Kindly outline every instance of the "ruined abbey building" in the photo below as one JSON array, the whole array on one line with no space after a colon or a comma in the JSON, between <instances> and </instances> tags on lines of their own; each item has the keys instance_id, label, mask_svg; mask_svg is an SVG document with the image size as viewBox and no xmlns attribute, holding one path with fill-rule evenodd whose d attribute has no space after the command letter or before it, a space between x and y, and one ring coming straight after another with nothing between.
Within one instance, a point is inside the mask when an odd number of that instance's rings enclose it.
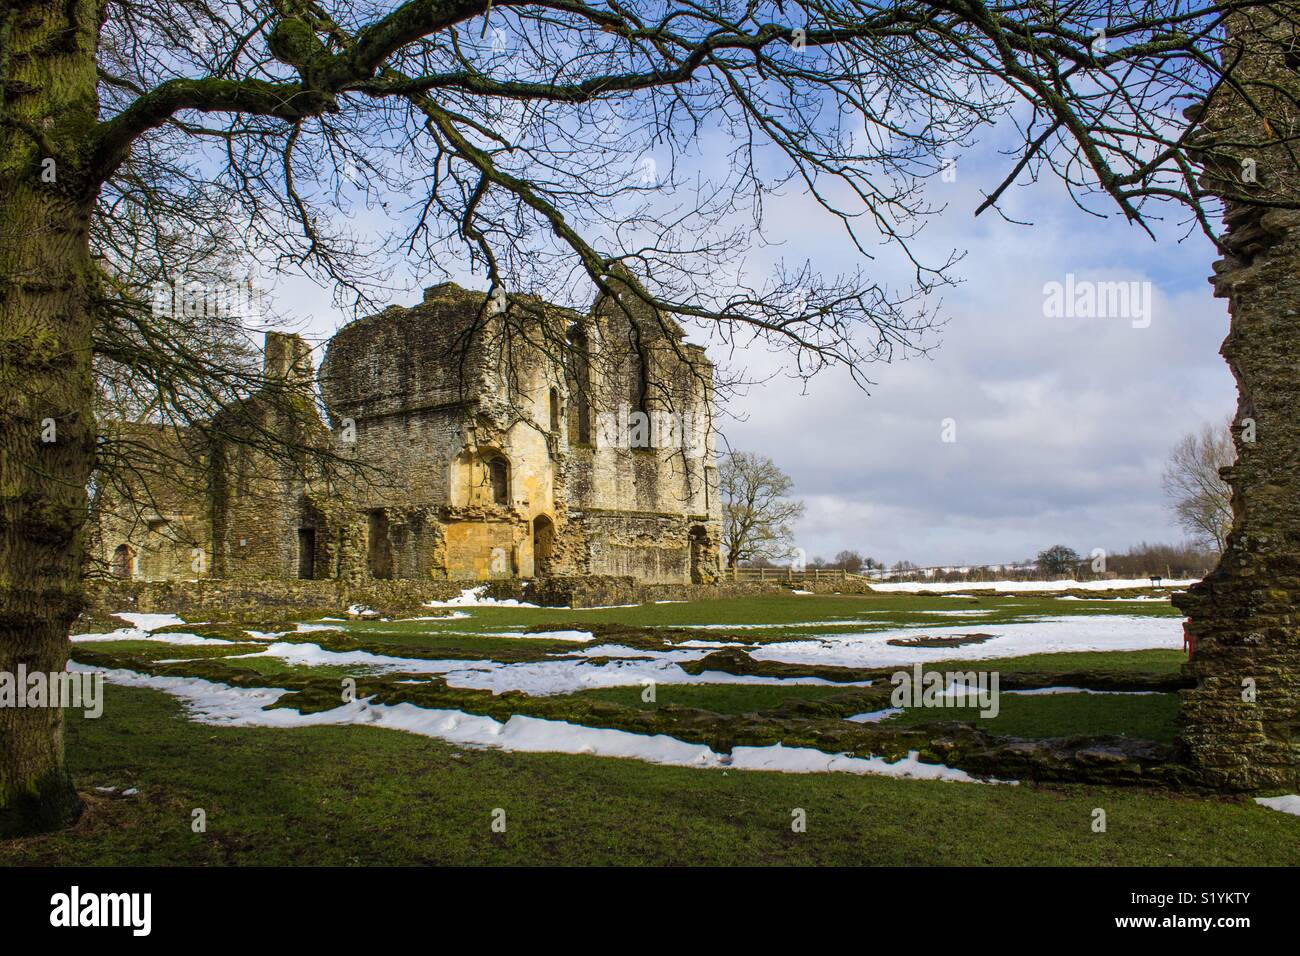
<instances>
[{"instance_id":1,"label":"ruined abbey building","mask_svg":"<svg viewBox=\"0 0 1300 956\"><path fill-rule=\"evenodd\" d=\"M156 466L139 468L118 488L98 495L92 554L113 577L147 581L331 579L357 584L370 580L478 581L578 576L617 576L648 584L710 583L717 578L720 519L712 426L712 367L700 346L686 342L677 325L645 307L603 297L587 315L531 299L496 302L447 282L429 289L418 306L390 308L346 325L328 343L318 377L313 376L309 347L297 336L268 332L264 359L267 388L221 411L208 428L178 431L129 425L139 440L160 450ZM341 467L321 468L314 456L282 451L323 447Z\"/></svg>"}]
</instances>

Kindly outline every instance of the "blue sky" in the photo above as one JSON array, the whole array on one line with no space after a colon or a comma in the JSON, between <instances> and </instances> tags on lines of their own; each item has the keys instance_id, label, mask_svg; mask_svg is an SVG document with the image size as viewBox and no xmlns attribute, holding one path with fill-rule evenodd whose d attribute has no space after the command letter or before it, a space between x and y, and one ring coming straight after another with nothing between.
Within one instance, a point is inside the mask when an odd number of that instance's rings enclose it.
<instances>
[{"instance_id":1,"label":"blue sky","mask_svg":"<svg viewBox=\"0 0 1300 956\"><path fill-rule=\"evenodd\" d=\"M959 158L955 183L931 182L929 196L947 209L931 220L915 248L940 262L953 247L967 251L956 272L964 282L941 293L945 324L930 355L869 369L876 384L866 395L841 370L826 371L808 386L778 375L733 400L722 428L731 447L767 454L789 473L808 508L794 542L812 557L851 548L889 563L904 558L921 564L994 563L1023 559L1054 543L1114 552L1141 541L1181 541L1162 493L1160 474L1169 450L1183 434L1208 421L1227 419L1235 405L1235 387L1217 351L1227 329L1226 304L1212 297L1207 280L1214 254L1209 242L1173 221L1156 227L1158 242L1116 216L1100 220L1078 211L1058 185L1049 181L1014 189L1004 205L1009 215L1033 226L1009 224L991 211L974 219L982 192L998 183L1008 163L990 141ZM757 270L776 256L813 261L826 274L864 267L874 277L905 278L889 255L864 264L840 231L805 195L789 191L767 201L768 236L781 246L757 251L748 264ZM1121 318L1045 318L1042 287L1071 273L1084 280L1150 282L1153 295L1151 325L1142 329ZM282 277L271 284L278 305L312 337L325 338L349 318L331 304L331 292L300 278ZM405 262L398 267L397 304L418 301L421 263ZM744 364L755 379L778 370L771 355L759 352L738 357L716 350L719 361ZM955 420L956 441L941 441L944 419ZM484 281L463 275L462 284L482 289Z\"/></svg>"}]
</instances>

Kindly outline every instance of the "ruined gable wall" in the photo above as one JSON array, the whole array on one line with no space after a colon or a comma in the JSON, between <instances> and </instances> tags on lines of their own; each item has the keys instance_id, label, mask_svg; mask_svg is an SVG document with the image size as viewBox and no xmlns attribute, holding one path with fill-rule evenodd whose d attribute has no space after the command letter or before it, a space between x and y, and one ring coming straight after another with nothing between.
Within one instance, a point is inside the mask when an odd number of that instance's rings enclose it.
<instances>
[{"instance_id":1,"label":"ruined gable wall","mask_svg":"<svg viewBox=\"0 0 1300 956\"><path fill-rule=\"evenodd\" d=\"M540 514L558 523L553 493L555 452L550 431L550 391L561 377L526 350L504 352L497 323L483 320L484 295L447 284L429 289L423 302L410 309L394 308L347 326L331 341L320 378L336 432L350 423L356 434L349 453L369 468L352 497L360 513L383 509L392 556L392 576L481 580L533 574L532 521ZM496 457L508 462L506 501L498 501L488 463ZM371 553L377 525L368 521L362 546Z\"/></svg>"},{"instance_id":2,"label":"ruined gable wall","mask_svg":"<svg viewBox=\"0 0 1300 956\"><path fill-rule=\"evenodd\" d=\"M341 538L338 574L355 579L381 577L426 579L443 576L447 541L441 521L452 494L453 460L461 449L479 378L475 368L477 349L466 356L466 383L462 389L459 360L467 317L475 314L483 299L453 287L435 287L421 303L411 308L393 307L348 325L331 340L321 367L320 383L334 433L352 438L336 447L360 465L355 480L344 494L351 512L350 521L335 532Z\"/></svg>"},{"instance_id":3,"label":"ruined gable wall","mask_svg":"<svg viewBox=\"0 0 1300 956\"><path fill-rule=\"evenodd\" d=\"M307 449L328 446L331 439L317 413L313 391L310 348L300 336L268 332L263 367L264 387L248 399L227 406L213 420L210 460L210 494L214 574L232 580L271 580L303 576L325 577L330 575L329 537L323 510L313 498L311 485L314 474Z\"/></svg>"},{"instance_id":4,"label":"ruined gable wall","mask_svg":"<svg viewBox=\"0 0 1300 956\"><path fill-rule=\"evenodd\" d=\"M630 575L648 582L711 580L716 571L716 543L719 533L720 509L709 493L708 472L713 460L711 405L712 367L699 347L685 343L676 325L652 313L643 303L631 299L624 304L598 300L588 336L591 345L590 400L595 408L591 447L576 448L569 491L569 506L581 514L581 533L587 546L582 571L593 574Z\"/></svg>"},{"instance_id":5,"label":"ruined gable wall","mask_svg":"<svg viewBox=\"0 0 1300 956\"><path fill-rule=\"evenodd\" d=\"M123 459L114 465L114 477L102 476L95 502L96 519L90 535L91 575L124 575L142 581L190 580L208 575L211 540L204 450L194 435L165 426L118 424L113 430Z\"/></svg>"}]
</instances>

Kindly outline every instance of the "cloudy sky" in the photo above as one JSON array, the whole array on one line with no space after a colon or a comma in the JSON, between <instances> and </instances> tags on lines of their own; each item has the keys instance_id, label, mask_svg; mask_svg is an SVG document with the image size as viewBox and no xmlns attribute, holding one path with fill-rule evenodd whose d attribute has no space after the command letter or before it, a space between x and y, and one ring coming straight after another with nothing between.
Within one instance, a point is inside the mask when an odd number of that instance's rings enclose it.
<instances>
[{"instance_id":1,"label":"cloudy sky","mask_svg":"<svg viewBox=\"0 0 1300 956\"><path fill-rule=\"evenodd\" d=\"M1058 186L1045 182L1017 189L1004 206L1010 217L1033 225L1012 225L991 212L974 218L982 193L999 182L1006 163L991 140L960 159L955 183L933 182L928 195L947 210L931 220L917 249L940 262L952 248L967 250L957 272L964 282L942 292L943 328L930 355L872 369L870 394L854 386L842 371L827 371L807 387L780 375L731 402L723 428L730 447L768 454L791 476L807 510L794 542L813 557L849 548L890 563L904 558L920 564L995 563L1024 559L1055 543L1114 552L1142 541L1181 541L1163 496L1160 474L1169 449L1182 435L1206 422L1227 419L1235 405L1235 387L1217 351L1227 329L1226 305L1212 297L1206 280L1214 255L1208 242L1172 221L1157 229L1158 242L1115 216L1103 220L1082 214ZM835 225L806 197L792 191L768 203L768 231L783 244L765 255L812 260L822 272L891 269L886 262L862 264ZM1044 286L1072 274L1081 280L1150 282L1150 326L1136 329L1129 319L1044 317ZM328 336L348 319L331 305L331 292L301 279L281 278L272 285L275 301L313 338ZM771 355L719 356L720 361L743 362L756 378L775 369ZM413 278L393 302L418 302L420 283ZM943 441L945 419L952 419L955 441ZM419 275L419 263L404 263L398 274ZM482 279L464 278L465 285L483 289Z\"/></svg>"}]
</instances>

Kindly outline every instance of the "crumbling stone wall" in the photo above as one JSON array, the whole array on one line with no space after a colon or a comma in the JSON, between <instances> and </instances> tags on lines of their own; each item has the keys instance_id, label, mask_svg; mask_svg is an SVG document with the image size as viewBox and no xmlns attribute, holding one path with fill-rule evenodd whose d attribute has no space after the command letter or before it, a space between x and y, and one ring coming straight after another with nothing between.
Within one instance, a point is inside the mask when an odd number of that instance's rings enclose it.
<instances>
[{"instance_id":1,"label":"crumbling stone wall","mask_svg":"<svg viewBox=\"0 0 1300 956\"><path fill-rule=\"evenodd\" d=\"M114 459L100 475L93 504L96 517L89 544L90 575L149 581L202 578L210 573L211 529L205 494L208 485L205 450L199 437L189 431L151 424L118 424L113 434Z\"/></svg>"},{"instance_id":2,"label":"crumbling stone wall","mask_svg":"<svg viewBox=\"0 0 1300 956\"><path fill-rule=\"evenodd\" d=\"M214 418L209 453L213 575L235 580L332 577L329 532L322 503L315 499L311 486L315 473L309 449L329 444L329 436L315 411L309 346L299 336L268 332L263 371L264 387L248 398L226 407Z\"/></svg>"},{"instance_id":3,"label":"crumbling stone wall","mask_svg":"<svg viewBox=\"0 0 1300 956\"><path fill-rule=\"evenodd\" d=\"M720 513L713 470L712 369L701 348L685 343L680 328L651 311L602 301L587 315L527 297L500 301L447 283L428 289L422 302L411 308L393 307L345 326L329 343L318 378L329 427L316 416L309 347L297 336L268 334L264 389L215 416L207 454L209 531L213 574L230 580L337 579L354 587L375 580L504 581L551 575L617 575L653 583L711 582L717 578ZM313 464L315 449L327 449L352 467L327 475Z\"/></svg>"},{"instance_id":4,"label":"crumbling stone wall","mask_svg":"<svg viewBox=\"0 0 1300 956\"><path fill-rule=\"evenodd\" d=\"M447 283L427 289L423 302L409 309L393 308L345 327L331 341L320 373L321 386L335 435L350 427L356 438L348 453L371 472L353 489L353 506L368 513L384 512L390 548L402 515L417 509L426 519L409 533L412 558L394 569L395 576L487 580L555 574L629 574L645 581L708 581L715 575L720 506L709 495L708 473L713 463L711 368L701 349L684 342L680 328L645 312L599 304L589 316L524 297L512 299L507 312L496 312L487 296ZM699 430L696 445L685 449L671 427L656 430L639 443L629 440L628 417L651 408Z\"/></svg>"},{"instance_id":5,"label":"crumbling stone wall","mask_svg":"<svg viewBox=\"0 0 1300 956\"><path fill-rule=\"evenodd\" d=\"M685 342L682 330L669 317L659 315L615 281L615 296L600 296L582 327L588 362L581 376L570 376L571 400L586 402L591 423L589 443L571 443L566 489L568 508L578 519L572 525L574 566L584 574L630 576L645 582L710 581L717 577L721 509L717 496L714 441L712 368L701 347Z\"/></svg>"},{"instance_id":6,"label":"crumbling stone wall","mask_svg":"<svg viewBox=\"0 0 1300 956\"><path fill-rule=\"evenodd\" d=\"M1232 326L1221 350L1239 385L1239 405L1233 429L1238 459L1224 474L1233 491L1234 526L1219 567L1175 603L1189 615L1186 631L1192 650L1187 672L1197 680L1196 687L1184 693L1180 717L1182 755L1209 785L1235 789L1277 788L1294 790L1300 783L1300 479L1300 377L1297 372L1297 345L1300 341L1300 212L1258 204L1300 198L1300 172L1293 153L1300 124L1294 98L1300 91L1293 27L1270 8L1266 6L1232 15L1228 28L1245 53L1237 75L1256 102L1250 104L1226 85L1199 115L1206 188L1226 198L1225 256L1215 264L1214 294L1228 299Z\"/></svg>"}]
</instances>

